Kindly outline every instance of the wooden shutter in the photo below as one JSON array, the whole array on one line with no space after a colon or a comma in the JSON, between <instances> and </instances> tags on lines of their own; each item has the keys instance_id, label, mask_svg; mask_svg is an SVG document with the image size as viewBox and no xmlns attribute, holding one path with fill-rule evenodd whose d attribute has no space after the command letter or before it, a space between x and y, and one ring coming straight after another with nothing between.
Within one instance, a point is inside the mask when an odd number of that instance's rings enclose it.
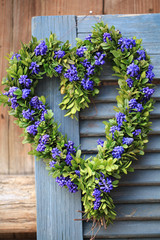
<instances>
[{"instance_id":1,"label":"wooden shutter","mask_svg":"<svg viewBox=\"0 0 160 240\"><path fill-rule=\"evenodd\" d=\"M149 136L149 142L145 150L145 155L136 162L134 162L135 172L123 177L120 183L120 187L112 192L112 195L116 204L116 208L118 215L117 219L114 224L109 226L107 230L101 229L98 233L96 239L138 239L145 239L150 240L155 238L160 239L160 101L160 81L157 80L157 87L154 96L156 100L155 108L151 115L151 121L153 121L152 130ZM131 37L135 36L143 39L143 45L147 52L151 57L152 62L156 79L160 78L160 14L148 14L146 15L113 15L91 16L84 19L80 16L77 17L77 21L78 37L84 39L89 33L90 35L91 28L96 22L103 21L110 26L114 25L114 26L121 31L124 37ZM105 136L103 120L111 118L115 116L115 112L113 108L116 104L117 87L118 87L116 78L112 76L111 65L107 63L101 75L102 85L100 88L100 95L93 99L90 108L80 112L80 141L82 150L86 156L96 154L96 147L98 138L104 139ZM90 235L91 223L84 223L84 239L89 239Z\"/></svg>"},{"instance_id":2,"label":"wooden shutter","mask_svg":"<svg viewBox=\"0 0 160 240\"><path fill-rule=\"evenodd\" d=\"M85 16L60 16L38 17L33 18L32 23L32 34L39 39L48 37L51 31L55 33L60 40L64 41L68 39L75 46L75 37L83 38L89 34L93 25L102 20L110 26L113 25L122 32L123 36L127 37L131 37L135 36L143 39L143 44L151 58L154 70L157 87L154 97L157 101L154 110L151 115L153 123L151 132L149 138L149 143L145 151L147 153L134 164L135 172L123 177L119 188L114 190L112 193L115 201L118 214L117 220L105 230L102 228L97 235L97 239L130 239L143 240L160 239L160 80L160 41L160 14L148 14L144 15L104 15L84 17ZM37 203L37 234L38 240L76 240L89 239L90 235L91 223L83 223L83 238L82 235L82 223L73 221L74 218L81 218L81 215L75 211L81 209L80 193L74 194L68 193L66 189L61 189L55 182L55 180L48 176L45 166L41 161L36 163L36 181ZM96 154L96 142L98 138L104 139L104 126L101 121L114 117L115 113L112 108L117 104L115 98L117 94L117 79L111 75L112 73L110 64L107 63L101 75L102 85L100 88L100 94L92 102L89 109L80 112L79 122L63 117L65 113L58 108L58 104L62 98L58 90L59 86L59 79L49 79L45 78L40 82L37 90L38 94L48 95L47 100L50 106L54 111L56 120L62 123L61 127L61 131L67 134L78 146L80 137L81 148L86 156Z\"/></svg>"}]
</instances>

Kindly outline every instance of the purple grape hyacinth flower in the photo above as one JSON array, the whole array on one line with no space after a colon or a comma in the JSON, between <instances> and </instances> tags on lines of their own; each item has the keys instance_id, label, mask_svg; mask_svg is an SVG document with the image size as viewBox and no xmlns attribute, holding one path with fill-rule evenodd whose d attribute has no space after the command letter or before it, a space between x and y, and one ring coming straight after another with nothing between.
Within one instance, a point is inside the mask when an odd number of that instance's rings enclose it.
<instances>
[{"instance_id":1,"label":"purple grape hyacinth flower","mask_svg":"<svg viewBox=\"0 0 160 240\"><path fill-rule=\"evenodd\" d=\"M100 139L98 139L97 142L97 144L101 146L102 148L104 144L104 141Z\"/></svg>"},{"instance_id":2,"label":"purple grape hyacinth flower","mask_svg":"<svg viewBox=\"0 0 160 240\"><path fill-rule=\"evenodd\" d=\"M19 79L19 83L24 87L26 88L30 88L31 84L31 80L29 79L27 75L21 75Z\"/></svg>"},{"instance_id":3,"label":"purple grape hyacinth flower","mask_svg":"<svg viewBox=\"0 0 160 240\"><path fill-rule=\"evenodd\" d=\"M139 65L137 65L133 63L131 63L127 68L127 74L131 76L132 77L134 77L138 76L140 70L138 66Z\"/></svg>"},{"instance_id":4,"label":"purple grape hyacinth flower","mask_svg":"<svg viewBox=\"0 0 160 240\"><path fill-rule=\"evenodd\" d=\"M113 148L112 155L113 157L118 159L121 158L122 153L123 155L124 149L122 146L118 146Z\"/></svg>"},{"instance_id":5,"label":"purple grape hyacinth flower","mask_svg":"<svg viewBox=\"0 0 160 240\"><path fill-rule=\"evenodd\" d=\"M120 44L121 52L124 52L126 48L127 50L130 49L131 49L136 46L136 43L134 39L130 39L124 38L121 37L118 41L119 46Z\"/></svg>"},{"instance_id":6,"label":"purple grape hyacinth flower","mask_svg":"<svg viewBox=\"0 0 160 240\"><path fill-rule=\"evenodd\" d=\"M105 39L109 39L111 42L112 40L110 33L107 32L103 34L103 42L106 42L107 44L107 40Z\"/></svg>"},{"instance_id":7,"label":"purple grape hyacinth flower","mask_svg":"<svg viewBox=\"0 0 160 240\"><path fill-rule=\"evenodd\" d=\"M75 81L79 80L77 69L74 65L70 65L70 69L68 69L64 75L64 77L69 79L69 81L72 81L70 82Z\"/></svg>"},{"instance_id":8,"label":"purple grape hyacinth flower","mask_svg":"<svg viewBox=\"0 0 160 240\"><path fill-rule=\"evenodd\" d=\"M133 85L133 80L130 78L129 77L126 81L128 86L131 88Z\"/></svg>"},{"instance_id":9,"label":"purple grape hyacinth flower","mask_svg":"<svg viewBox=\"0 0 160 240\"><path fill-rule=\"evenodd\" d=\"M22 98L25 99L30 95L31 91L30 89L22 89Z\"/></svg>"},{"instance_id":10,"label":"purple grape hyacinth flower","mask_svg":"<svg viewBox=\"0 0 160 240\"><path fill-rule=\"evenodd\" d=\"M59 59L64 57L65 53L66 52L62 50L59 50L54 52L55 53L54 58L54 59L57 58Z\"/></svg>"},{"instance_id":11,"label":"purple grape hyacinth flower","mask_svg":"<svg viewBox=\"0 0 160 240\"><path fill-rule=\"evenodd\" d=\"M32 69L32 74L38 74L40 71L39 66L36 62L32 62L29 68L31 71Z\"/></svg>"},{"instance_id":12,"label":"purple grape hyacinth flower","mask_svg":"<svg viewBox=\"0 0 160 240\"><path fill-rule=\"evenodd\" d=\"M136 130L132 132L133 136L139 136L137 135L141 134L141 129L136 129Z\"/></svg>"},{"instance_id":13,"label":"purple grape hyacinth flower","mask_svg":"<svg viewBox=\"0 0 160 240\"><path fill-rule=\"evenodd\" d=\"M34 119L34 117L32 115L36 112L34 110L26 109L28 110L23 110L22 113L23 117L28 120L33 121Z\"/></svg>"},{"instance_id":14,"label":"purple grape hyacinth flower","mask_svg":"<svg viewBox=\"0 0 160 240\"><path fill-rule=\"evenodd\" d=\"M53 160L49 162L49 166L52 168L56 167L54 166L57 162Z\"/></svg>"},{"instance_id":15,"label":"purple grape hyacinth flower","mask_svg":"<svg viewBox=\"0 0 160 240\"><path fill-rule=\"evenodd\" d=\"M76 53L79 57L83 57L84 55L84 51L86 51L88 49L84 46L80 47L79 49L77 49Z\"/></svg>"},{"instance_id":16,"label":"purple grape hyacinth flower","mask_svg":"<svg viewBox=\"0 0 160 240\"><path fill-rule=\"evenodd\" d=\"M125 137L123 137L122 143L127 145L131 145L134 140L133 138Z\"/></svg>"},{"instance_id":17,"label":"purple grape hyacinth flower","mask_svg":"<svg viewBox=\"0 0 160 240\"><path fill-rule=\"evenodd\" d=\"M55 148L53 148L51 152L52 152L52 155L53 159L56 159L57 156L60 156L61 152L57 147Z\"/></svg>"},{"instance_id":18,"label":"purple grape hyacinth flower","mask_svg":"<svg viewBox=\"0 0 160 240\"><path fill-rule=\"evenodd\" d=\"M102 52L97 52L95 56L94 55L95 61L95 65L104 65L105 64L104 57L107 55L100 53Z\"/></svg>"},{"instance_id":19,"label":"purple grape hyacinth flower","mask_svg":"<svg viewBox=\"0 0 160 240\"><path fill-rule=\"evenodd\" d=\"M62 71L63 70L63 66L59 65L54 68L56 72L60 74Z\"/></svg>"},{"instance_id":20,"label":"purple grape hyacinth flower","mask_svg":"<svg viewBox=\"0 0 160 240\"><path fill-rule=\"evenodd\" d=\"M34 50L36 56L42 55L41 56L45 55L48 49L46 44L44 40L42 41L41 42Z\"/></svg>"},{"instance_id":21,"label":"purple grape hyacinth flower","mask_svg":"<svg viewBox=\"0 0 160 240\"><path fill-rule=\"evenodd\" d=\"M144 50L137 50L138 55L139 55L137 59L137 60L141 61L139 60L146 60L146 54Z\"/></svg>"},{"instance_id":22,"label":"purple grape hyacinth flower","mask_svg":"<svg viewBox=\"0 0 160 240\"><path fill-rule=\"evenodd\" d=\"M121 127L124 121L125 123L126 121L126 115L120 112L118 113L116 113L116 118L118 126L119 127Z\"/></svg>"},{"instance_id":23,"label":"purple grape hyacinth flower","mask_svg":"<svg viewBox=\"0 0 160 240\"><path fill-rule=\"evenodd\" d=\"M16 58L19 62L21 55L17 53L14 53L10 59L13 60L14 58L15 56Z\"/></svg>"},{"instance_id":24,"label":"purple grape hyacinth flower","mask_svg":"<svg viewBox=\"0 0 160 240\"><path fill-rule=\"evenodd\" d=\"M85 89L89 91L93 91L94 82L88 78L83 78L81 82L81 84L83 87Z\"/></svg>"}]
</instances>

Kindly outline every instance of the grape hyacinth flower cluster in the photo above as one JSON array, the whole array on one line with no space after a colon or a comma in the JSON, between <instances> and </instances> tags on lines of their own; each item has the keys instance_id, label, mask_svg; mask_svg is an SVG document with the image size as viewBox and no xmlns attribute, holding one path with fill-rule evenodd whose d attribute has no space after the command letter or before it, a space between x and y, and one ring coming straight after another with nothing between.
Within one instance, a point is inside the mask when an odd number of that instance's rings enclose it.
<instances>
[{"instance_id":1,"label":"grape hyacinth flower cluster","mask_svg":"<svg viewBox=\"0 0 160 240\"><path fill-rule=\"evenodd\" d=\"M76 65L70 65L70 69L68 69L64 75L64 77L69 79L70 82L79 80L77 69L75 66Z\"/></svg>"},{"instance_id":2,"label":"grape hyacinth flower cluster","mask_svg":"<svg viewBox=\"0 0 160 240\"><path fill-rule=\"evenodd\" d=\"M57 73L61 74L63 69L63 66L59 65L54 68Z\"/></svg>"},{"instance_id":3,"label":"grape hyacinth flower cluster","mask_svg":"<svg viewBox=\"0 0 160 240\"><path fill-rule=\"evenodd\" d=\"M35 122L35 124L29 125L27 128L27 132L32 135L35 136L37 133L37 127L38 127L40 122L38 121L39 122Z\"/></svg>"},{"instance_id":4,"label":"grape hyacinth flower cluster","mask_svg":"<svg viewBox=\"0 0 160 240\"><path fill-rule=\"evenodd\" d=\"M94 55L95 61L95 65L99 65L97 66L101 65L104 65L105 64L104 57L107 55L100 53L102 52L97 52L95 56Z\"/></svg>"},{"instance_id":5,"label":"grape hyacinth flower cluster","mask_svg":"<svg viewBox=\"0 0 160 240\"><path fill-rule=\"evenodd\" d=\"M131 49L136 46L136 43L134 39L120 38L118 41L118 45L120 45L121 51L124 52L126 48L127 50Z\"/></svg>"},{"instance_id":6,"label":"grape hyacinth flower cluster","mask_svg":"<svg viewBox=\"0 0 160 240\"><path fill-rule=\"evenodd\" d=\"M71 182L71 178L67 177L59 176L61 177L57 177L56 179L56 183L57 182L59 186L64 187L62 186L67 186L69 190L69 192L74 193L76 193L78 191L78 187L72 180Z\"/></svg>"},{"instance_id":7,"label":"grape hyacinth flower cluster","mask_svg":"<svg viewBox=\"0 0 160 240\"><path fill-rule=\"evenodd\" d=\"M141 129L136 129L136 130L132 132L133 136L139 136L137 135L141 134Z\"/></svg>"},{"instance_id":8,"label":"grape hyacinth flower cluster","mask_svg":"<svg viewBox=\"0 0 160 240\"><path fill-rule=\"evenodd\" d=\"M31 98L30 102L30 106L34 108L35 109L41 110L41 109L45 110L45 105L43 105L42 101L39 100L38 96L35 96Z\"/></svg>"},{"instance_id":9,"label":"grape hyacinth flower cluster","mask_svg":"<svg viewBox=\"0 0 160 240\"><path fill-rule=\"evenodd\" d=\"M56 51L54 52L55 56L54 54L54 59L57 58L59 59L64 57L65 55L65 51L61 50Z\"/></svg>"},{"instance_id":10,"label":"grape hyacinth flower cluster","mask_svg":"<svg viewBox=\"0 0 160 240\"><path fill-rule=\"evenodd\" d=\"M124 148L121 146L117 146L113 148L112 155L114 158L120 159L124 151Z\"/></svg>"},{"instance_id":11,"label":"grape hyacinth flower cluster","mask_svg":"<svg viewBox=\"0 0 160 240\"><path fill-rule=\"evenodd\" d=\"M19 62L21 55L17 53L14 53L11 58L12 61L14 58L15 56L16 58Z\"/></svg>"},{"instance_id":12,"label":"grape hyacinth flower cluster","mask_svg":"<svg viewBox=\"0 0 160 240\"><path fill-rule=\"evenodd\" d=\"M29 89L24 88L26 89L22 89L22 98L25 99L28 97L29 97L29 96L31 92L31 90Z\"/></svg>"},{"instance_id":13,"label":"grape hyacinth flower cluster","mask_svg":"<svg viewBox=\"0 0 160 240\"><path fill-rule=\"evenodd\" d=\"M155 75L152 71L153 70L153 66L151 64L150 66L149 64L148 69L146 72L146 78L150 79L148 81L148 83L151 83Z\"/></svg>"},{"instance_id":14,"label":"grape hyacinth flower cluster","mask_svg":"<svg viewBox=\"0 0 160 240\"><path fill-rule=\"evenodd\" d=\"M76 53L79 57L83 57L84 55L84 51L86 51L88 49L84 46L80 47L79 49L77 49Z\"/></svg>"},{"instance_id":15,"label":"grape hyacinth flower cluster","mask_svg":"<svg viewBox=\"0 0 160 240\"><path fill-rule=\"evenodd\" d=\"M110 33L107 33L107 32L103 34L103 41L107 43L107 40L105 39L109 39L111 42L112 40Z\"/></svg>"},{"instance_id":16,"label":"grape hyacinth flower cluster","mask_svg":"<svg viewBox=\"0 0 160 240\"><path fill-rule=\"evenodd\" d=\"M19 106L19 104L17 102L17 96L13 93L19 88L17 87L13 87L15 86L11 87L10 87L9 91L3 94L9 97L8 102L11 102L11 106L15 111L15 108Z\"/></svg>"},{"instance_id":17,"label":"grape hyacinth flower cluster","mask_svg":"<svg viewBox=\"0 0 160 240\"><path fill-rule=\"evenodd\" d=\"M122 143L128 145L128 146L131 145L134 140L133 138L125 137L123 137Z\"/></svg>"},{"instance_id":18,"label":"grape hyacinth flower cluster","mask_svg":"<svg viewBox=\"0 0 160 240\"><path fill-rule=\"evenodd\" d=\"M149 101L149 100L154 92L155 92L155 89L152 89L148 87L144 87L146 88L143 88L142 92L144 93L144 97L143 100L145 101Z\"/></svg>"},{"instance_id":19,"label":"grape hyacinth flower cluster","mask_svg":"<svg viewBox=\"0 0 160 240\"><path fill-rule=\"evenodd\" d=\"M40 56L46 55L46 53L48 49L46 44L44 40L42 41L41 42L34 50L36 56L42 55Z\"/></svg>"},{"instance_id":20,"label":"grape hyacinth flower cluster","mask_svg":"<svg viewBox=\"0 0 160 240\"><path fill-rule=\"evenodd\" d=\"M30 88L31 86L31 81L28 77L27 75L21 75L19 79L19 83L23 86L21 87Z\"/></svg>"},{"instance_id":21,"label":"grape hyacinth flower cluster","mask_svg":"<svg viewBox=\"0 0 160 240\"><path fill-rule=\"evenodd\" d=\"M102 148L104 144L104 141L100 139L98 139L97 142L97 144L101 146Z\"/></svg>"},{"instance_id":22,"label":"grape hyacinth flower cluster","mask_svg":"<svg viewBox=\"0 0 160 240\"><path fill-rule=\"evenodd\" d=\"M87 77L88 78L83 78L81 82L81 86L82 85L84 89L88 90L93 91L94 82Z\"/></svg>"},{"instance_id":23,"label":"grape hyacinth flower cluster","mask_svg":"<svg viewBox=\"0 0 160 240\"><path fill-rule=\"evenodd\" d=\"M144 109L143 108L142 104L138 103L136 99L134 98L130 100L128 105L129 105L130 110L134 109L135 110L138 112L140 112Z\"/></svg>"},{"instance_id":24,"label":"grape hyacinth flower cluster","mask_svg":"<svg viewBox=\"0 0 160 240\"><path fill-rule=\"evenodd\" d=\"M132 77L137 77L139 74L140 69L139 69L138 65L137 65L133 63L131 63L127 68L127 74L131 76Z\"/></svg>"},{"instance_id":25,"label":"grape hyacinth flower cluster","mask_svg":"<svg viewBox=\"0 0 160 240\"><path fill-rule=\"evenodd\" d=\"M67 151L66 157L65 161L67 165L72 166L71 161L72 159L73 161L73 156L72 158L71 154L74 155L76 151L74 147L74 142L70 141L68 141L68 143L63 145L66 147Z\"/></svg>"},{"instance_id":26,"label":"grape hyacinth flower cluster","mask_svg":"<svg viewBox=\"0 0 160 240\"><path fill-rule=\"evenodd\" d=\"M23 110L22 112L23 118L28 119L26 120L34 121L33 113L34 115L35 111L34 110L26 109L28 110Z\"/></svg>"},{"instance_id":27,"label":"grape hyacinth flower cluster","mask_svg":"<svg viewBox=\"0 0 160 240\"><path fill-rule=\"evenodd\" d=\"M99 195L101 195L101 191L97 188L95 188L92 195L95 197L94 206L94 210L98 210L101 205L101 198L103 198Z\"/></svg>"},{"instance_id":28,"label":"grape hyacinth flower cluster","mask_svg":"<svg viewBox=\"0 0 160 240\"><path fill-rule=\"evenodd\" d=\"M86 58L82 63L82 64L86 69L86 75L88 76L94 74L95 67L92 65L91 64Z\"/></svg>"},{"instance_id":29,"label":"grape hyacinth flower cluster","mask_svg":"<svg viewBox=\"0 0 160 240\"><path fill-rule=\"evenodd\" d=\"M121 127L124 121L125 123L126 121L126 115L120 112L116 114L116 118L118 126L119 127Z\"/></svg>"},{"instance_id":30,"label":"grape hyacinth flower cluster","mask_svg":"<svg viewBox=\"0 0 160 240\"><path fill-rule=\"evenodd\" d=\"M113 126L110 128L110 132L112 135L113 140L114 139L114 135L115 131L120 131L122 129L118 126Z\"/></svg>"},{"instance_id":31,"label":"grape hyacinth flower cluster","mask_svg":"<svg viewBox=\"0 0 160 240\"><path fill-rule=\"evenodd\" d=\"M40 72L39 65L35 62L31 62L31 64L29 68L31 71L32 69L32 74L38 74Z\"/></svg>"},{"instance_id":32,"label":"grape hyacinth flower cluster","mask_svg":"<svg viewBox=\"0 0 160 240\"><path fill-rule=\"evenodd\" d=\"M49 143L49 137L51 137L47 134L46 134L42 136L41 136L39 140L39 143L36 150L39 152L43 152L46 148L46 146L45 145Z\"/></svg>"},{"instance_id":33,"label":"grape hyacinth flower cluster","mask_svg":"<svg viewBox=\"0 0 160 240\"><path fill-rule=\"evenodd\" d=\"M56 159L58 155L59 157L61 153L61 152L57 147L55 148L53 148L51 152L52 154L53 159Z\"/></svg>"},{"instance_id":34,"label":"grape hyacinth flower cluster","mask_svg":"<svg viewBox=\"0 0 160 240\"><path fill-rule=\"evenodd\" d=\"M130 78L129 77L126 81L128 86L131 88L133 85L133 80Z\"/></svg>"},{"instance_id":35,"label":"grape hyacinth flower cluster","mask_svg":"<svg viewBox=\"0 0 160 240\"><path fill-rule=\"evenodd\" d=\"M86 38L85 36L85 40L89 40L91 43L92 35L90 33Z\"/></svg>"},{"instance_id":36,"label":"grape hyacinth flower cluster","mask_svg":"<svg viewBox=\"0 0 160 240\"><path fill-rule=\"evenodd\" d=\"M137 59L137 60L141 61L142 60L146 60L146 55L145 50L137 50L137 54L139 55Z\"/></svg>"}]
</instances>

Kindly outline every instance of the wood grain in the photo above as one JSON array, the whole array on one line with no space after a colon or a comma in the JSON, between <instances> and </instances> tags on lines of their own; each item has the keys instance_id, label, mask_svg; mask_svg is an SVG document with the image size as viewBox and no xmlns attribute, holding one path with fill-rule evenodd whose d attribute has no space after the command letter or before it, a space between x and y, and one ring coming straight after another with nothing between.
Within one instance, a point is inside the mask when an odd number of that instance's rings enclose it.
<instances>
[{"instance_id":1,"label":"wood grain","mask_svg":"<svg viewBox=\"0 0 160 240\"><path fill-rule=\"evenodd\" d=\"M160 11L160 1L158 0L151 0L153 1L147 0L109 0L104 0L104 14L135 14L152 13L159 13Z\"/></svg>"},{"instance_id":2,"label":"wood grain","mask_svg":"<svg viewBox=\"0 0 160 240\"><path fill-rule=\"evenodd\" d=\"M0 233L13 233L36 232L36 210L35 187L35 182L34 175L29 175L25 176L21 175L12 175L8 176L0 175Z\"/></svg>"}]
</instances>

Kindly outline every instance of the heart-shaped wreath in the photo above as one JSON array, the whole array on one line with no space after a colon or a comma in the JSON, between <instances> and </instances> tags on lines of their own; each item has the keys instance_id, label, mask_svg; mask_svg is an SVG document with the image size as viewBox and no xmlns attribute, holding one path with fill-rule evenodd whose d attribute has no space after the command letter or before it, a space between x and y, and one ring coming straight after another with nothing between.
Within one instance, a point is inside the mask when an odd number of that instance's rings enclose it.
<instances>
[{"instance_id":1,"label":"heart-shaped wreath","mask_svg":"<svg viewBox=\"0 0 160 240\"><path fill-rule=\"evenodd\" d=\"M132 160L136 160L136 154L144 155L144 144L148 142L147 137L151 124L149 121L149 114L153 109L153 100L151 96L154 92L152 81L154 74L152 71L153 67L150 63L150 59L146 52L141 45L141 41L134 37L131 39L123 38L120 31L116 30L113 25L110 29L102 22L94 26L92 34L85 38L86 40L77 39L77 46L71 49L68 41L63 44L57 40L54 34L50 34L50 38L39 42L34 36L29 44L23 44L18 53L9 56L9 67L7 70L7 77L3 79L3 84L8 86L4 89L8 91L0 95L0 103L11 106L9 114L17 118L16 123L22 128L24 128L24 143L32 143L33 150L29 153L34 155L38 158L44 159L46 163L49 174L53 176L61 187L65 186L72 194L82 189L82 201L84 206L85 218L101 224L105 226L114 220L116 215L113 200L110 194L113 188L117 187L122 174L133 170L131 167ZM34 95L34 91L39 79L42 79L44 74L50 77L60 77L60 92L65 95L59 108L69 110L65 116L74 117L76 112L87 107L90 101L89 97L97 95L100 91L96 88L100 83L98 76L101 73L102 67L105 63L105 58L113 62L113 69L119 78L118 82L120 87L117 99L116 116L108 122L104 122L105 126L106 141L98 140L98 152L97 156L86 159L81 157L81 151L74 147L74 143L63 136L54 120L52 110L49 110L44 96L39 97Z\"/></svg>"}]
</instances>

